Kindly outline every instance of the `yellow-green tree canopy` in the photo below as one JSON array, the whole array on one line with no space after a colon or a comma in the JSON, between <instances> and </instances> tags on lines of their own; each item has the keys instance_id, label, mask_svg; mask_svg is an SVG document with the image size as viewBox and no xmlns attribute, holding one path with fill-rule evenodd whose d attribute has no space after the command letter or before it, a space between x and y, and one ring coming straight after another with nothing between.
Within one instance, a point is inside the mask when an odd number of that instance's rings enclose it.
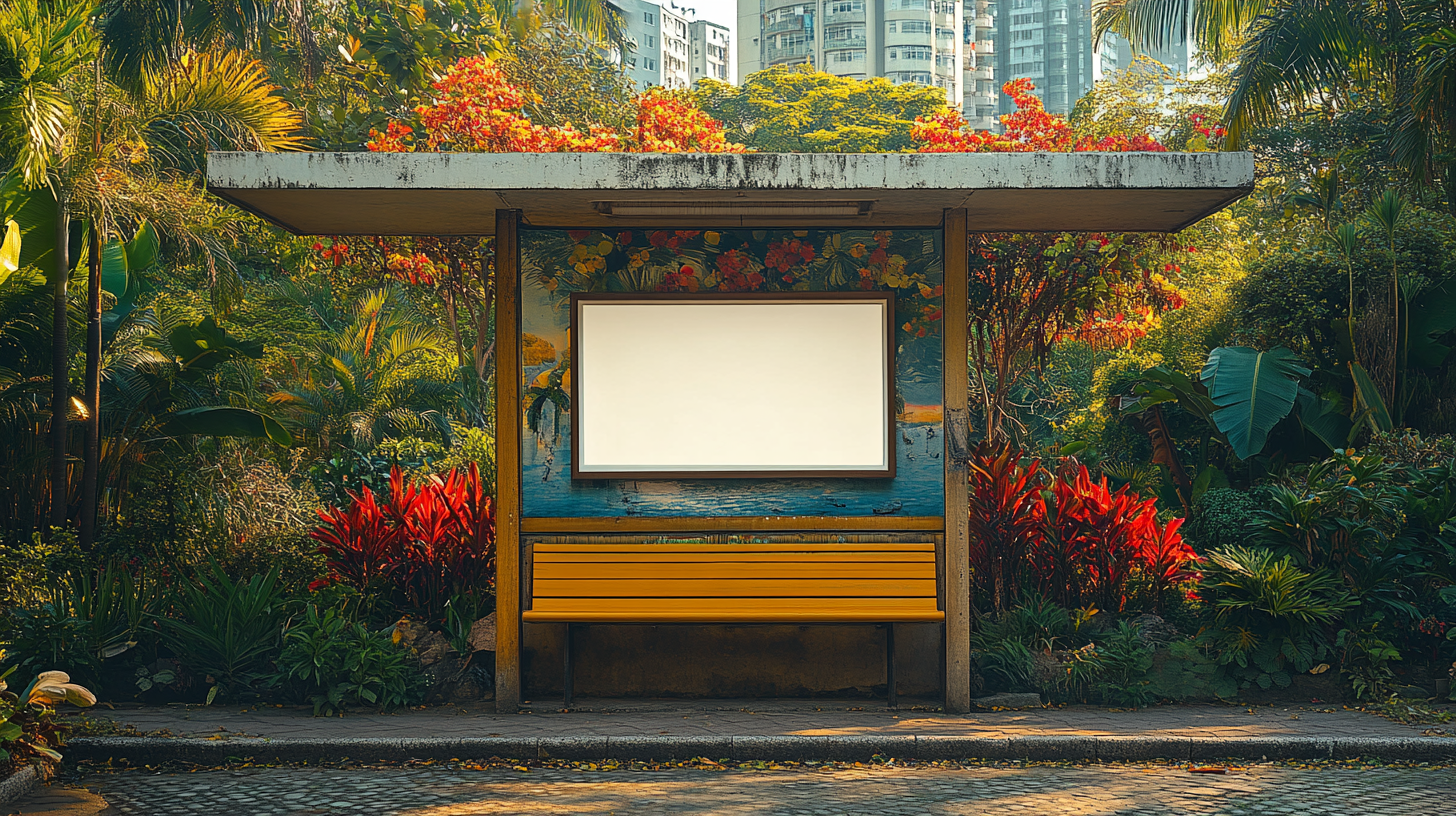
<instances>
[{"instance_id":1,"label":"yellow-green tree canopy","mask_svg":"<svg viewBox=\"0 0 1456 816\"><path fill-rule=\"evenodd\" d=\"M709 79L698 82L692 93L698 107L723 124L729 139L762 152L892 152L912 149L911 130L916 118L945 109L946 99L943 89L912 84L895 85L880 77L862 81L834 76L807 65L778 66L749 75L739 87Z\"/></svg>"}]
</instances>

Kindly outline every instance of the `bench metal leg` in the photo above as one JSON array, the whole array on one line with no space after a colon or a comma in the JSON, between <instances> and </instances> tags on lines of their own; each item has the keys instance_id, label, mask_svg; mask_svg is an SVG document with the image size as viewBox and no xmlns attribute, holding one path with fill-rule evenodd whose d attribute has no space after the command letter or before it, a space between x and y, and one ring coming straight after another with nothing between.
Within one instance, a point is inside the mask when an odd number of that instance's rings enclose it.
<instances>
[{"instance_id":1,"label":"bench metal leg","mask_svg":"<svg viewBox=\"0 0 1456 816\"><path fill-rule=\"evenodd\" d=\"M897 707L897 698L895 668L895 623L887 623L886 628L886 669L888 696L888 706L892 708Z\"/></svg>"},{"instance_id":2,"label":"bench metal leg","mask_svg":"<svg viewBox=\"0 0 1456 816\"><path fill-rule=\"evenodd\" d=\"M565 637L563 647L564 665L563 682L564 708L570 708L572 704L573 692L573 624L567 623L565 627Z\"/></svg>"}]
</instances>

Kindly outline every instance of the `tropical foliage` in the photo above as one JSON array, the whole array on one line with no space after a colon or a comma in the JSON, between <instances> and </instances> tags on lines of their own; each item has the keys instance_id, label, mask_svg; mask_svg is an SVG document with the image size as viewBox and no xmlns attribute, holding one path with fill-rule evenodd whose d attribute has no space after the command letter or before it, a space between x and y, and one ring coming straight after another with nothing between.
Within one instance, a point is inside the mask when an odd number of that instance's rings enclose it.
<instances>
[{"instance_id":1,"label":"tropical foliage","mask_svg":"<svg viewBox=\"0 0 1456 816\"><path fill-rule=\"evenodd\" d=\"M1049 115L1027 79L1002 87L1014 109L994 132L971 129L936 87L845 79L797 65L674 91L636 88L613 56L627 45L616 7L596 0L349 0L321 3L12 0L0 8L0 632L29 695L4 697L12 757L49 756L59 739L52 713L62 670L109 699L310 701L319 713L417 704L422 662L400 632L432 629L462 660L494 599L495 243L471 237L291 236L209 195L200 176L206 150L751 152L1251 151L1259 173L1249 197L1175 235L975 233L969 251L970 515L977 688L1039 690L1056 700L1122 704L1282 693L1315 696L1433 693L1456 661L1456 354L1456 134L1451 3L1432 0L1098 0L1098 25L1143 47L1189 33L1210 69L1194 80L1143 58L1086 91L1067 118ZM897 365L916 382L934 382L945 318L942 255L934 230L717 229L679 223L668 228L522 230L528 287L553 309L580 291L686 292L891 291L897 300ZM545 337L524 337L523 418L546 450L571 411L570 356Z\"/></svg>"}]
</instances>

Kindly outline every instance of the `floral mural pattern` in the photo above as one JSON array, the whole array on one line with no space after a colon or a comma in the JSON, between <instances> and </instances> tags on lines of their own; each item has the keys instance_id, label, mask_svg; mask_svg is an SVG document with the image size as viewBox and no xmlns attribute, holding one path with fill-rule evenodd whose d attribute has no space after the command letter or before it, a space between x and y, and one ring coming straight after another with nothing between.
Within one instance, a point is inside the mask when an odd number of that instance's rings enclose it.
<instances>
[{"instance_id":1,"label":"floral mural pattern","mask_svg":"<svg viewBox=\"0 0 1456 816\"><path fill-rule=\"evenodd\" d=\"M675 229L541 230L522 231L522 323L524 336L523 514L530 517L785 515L940 515L943 511L941 444L941 319L943 260L939 230L679 230ZM570 478L570 362L566 355L570 296L574 292L806 292L886 290L896 292L896 388L899 405L896 479L609 481L572 482ZM674 410L670 384L664 382L663 410ZM812 417L779 417L776 422L812 421ZM745 428L761 418L744 417Z\"/></svg>"}]
</instances>

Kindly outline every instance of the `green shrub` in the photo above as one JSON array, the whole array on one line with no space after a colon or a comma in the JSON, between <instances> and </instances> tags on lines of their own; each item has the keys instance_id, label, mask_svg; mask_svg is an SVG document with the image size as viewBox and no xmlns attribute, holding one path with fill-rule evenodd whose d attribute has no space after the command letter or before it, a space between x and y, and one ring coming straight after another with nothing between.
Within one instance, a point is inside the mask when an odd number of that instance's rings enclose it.
<instances>
[{"instance_id":1,"label":"green shrub","mask_svg":"<svg viewBox=\"0 0 1456 816\"><path fill-rule=\"evenodd\" d=\"M44 670L60 670L90 681L97 677L100 663L95 653L91 622L75 616L62 604L47 601L32 609L18 608L10 610L6 646L9 653L21 656L13 668L19 672L17 682L27 683Z\"/></svg>"},{"instance_id":2,"label":"green shrub","mask_svg":"<svg viewBox=\"0 0 1456 816\"><path fill-rule=\"evenodd\" d=\"M1255 684L1264 689L1290 686L1293 674L1306 672L1330 655L1329 643L1324 628L1355 603L1336 576L1325 570L1306 572L1295 565L1291 556L1277 557L1268 550L1234 547L1209 553L1201 589L1214 612L1214 621L1201 635L1199 640L1213 648L1222 671L1243 689Z\"/></svg>"},{"instance_id":3,"label":"green shrub","mask_svg":"<svg viewBox=\"0 0 1456 816\"><path fill-rule=\"evenodd\" d=\"M1182 529L1184 537L1200 552L1246 545L1255 533L1258 517L1265 504L1266 496L1264 490L1245 491L1226 488L1210 488L1197 499L1192 517Z\"/></svg>"},{"instance_id":4,"label":"green shrub","mask_svg":"<svg viewBox=\"0 0 1456 816\"><path fill-rule=\"evenodd\" d=\"M1237 692L1237 684L1222 674L1217 663L1203 653L1192 640L1178 640L1154 655L1153 667L1149 675L1149 691L1157 699L1178 702L1216 697L1231 697Z\"/></svg>"},{"instance_id":5,"label":"green shrub","mask_svg":"<svg viewBox=\"0 0 1456 816\"><path fill-rule=\"evenodd\" d=\"M272 680L274 685L296 685L313 704L315 716L337 713L349 706L375 706L386 711L417 704L423 699L424 680L417 663L384 632L372 632L362 623L348 621L333 609L321 613L315 605L309 605L301 621L292 626L285 635L283 650L278 660L279 670Z\"/></svg>"},{"instance_id":6,"label":"green shrub","mask_svg":"<svg viewBox=\"0 0 1456 816\"><path fill-rule=\"evenodd\" d=\"M1145 707L1157 699L1148 674L1153 665L1154 650L1140 638L1138 628L1122 620L1116 629L1099 644L1096 651L1100 668L1096 689L1104 701L1111 705L1125 707Z\"/></svg>"},{"instance_id":7,"label":"green shrub","mask_svg":"<svg viewBox=\"0 0 1456 816\"><path fill-rule=\"evenodd\" d=\"M234 580L214 561L208 574L197 575L192 581L183 581L175 601L176 618L160 618L162 638L188 669L213 677L214 684L207 697L209 703L220 694L231 697L254 691L257 683L266 677L269 663L277 653L283 624L288 614L286 597L278 581L277 569L243 580Z\"/></svg>"}]
</instances>

